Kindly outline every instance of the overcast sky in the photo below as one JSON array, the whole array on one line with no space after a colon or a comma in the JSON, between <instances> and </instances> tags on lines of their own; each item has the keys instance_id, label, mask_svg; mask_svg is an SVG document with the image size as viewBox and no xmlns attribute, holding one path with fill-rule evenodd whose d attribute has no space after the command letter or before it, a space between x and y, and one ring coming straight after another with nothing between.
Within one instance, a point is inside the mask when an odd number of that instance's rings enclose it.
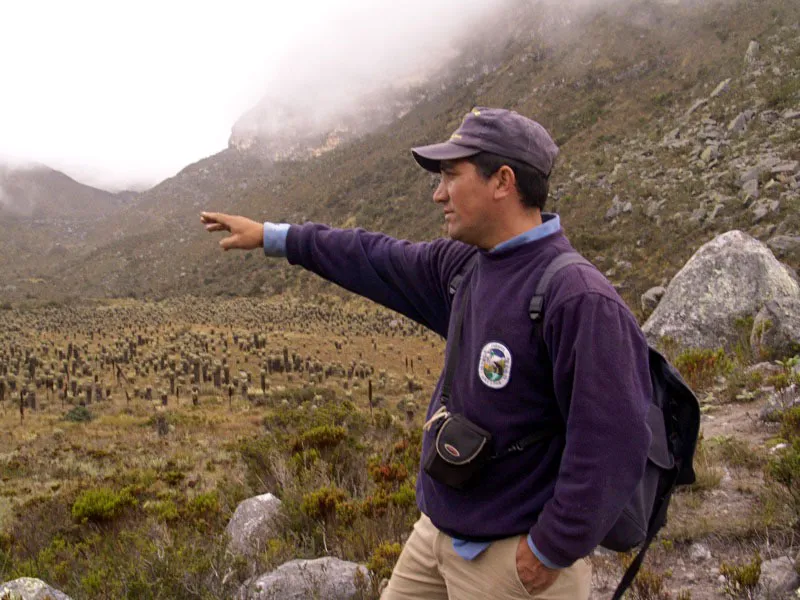
<instances>
[{"instance_id":1,"label":"overcast sky","mask_svg":"<svg viewBox=\"0 0 800 600\"><path fill-rule=\"evenodd\" d=\"M286 87L288 94L317 70L342 70L342 84L384 79L420 63L436 60L448 37L461 32L466 19L488 3L475 0L417 0L263 1L79 0L4 0L0 6L0 161L37 161L64 171L80 181L109 188L156 183L194 161L225 149L233 122L264 95Z\"/></svg>"}]
</instances>

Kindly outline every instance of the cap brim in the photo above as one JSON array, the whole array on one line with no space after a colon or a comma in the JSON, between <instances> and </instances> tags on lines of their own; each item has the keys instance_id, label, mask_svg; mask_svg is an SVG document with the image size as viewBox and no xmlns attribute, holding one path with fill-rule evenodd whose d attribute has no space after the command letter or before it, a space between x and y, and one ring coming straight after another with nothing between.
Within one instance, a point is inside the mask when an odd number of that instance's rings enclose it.
<instances>
[{"instance_id":1,"label":"cap brim","mask_svg":"<svg viewBox=\"0 0 800 600\"><path fill-rule=\"evenodd\" d=\"M455 160L470 157L479 154L481 150L458 145L450 142L436 144L414 148L411 151L414 158L419 165L428 171L436 173L440 173L440 163L444 160Z\"/></svg>"}]
</instances>

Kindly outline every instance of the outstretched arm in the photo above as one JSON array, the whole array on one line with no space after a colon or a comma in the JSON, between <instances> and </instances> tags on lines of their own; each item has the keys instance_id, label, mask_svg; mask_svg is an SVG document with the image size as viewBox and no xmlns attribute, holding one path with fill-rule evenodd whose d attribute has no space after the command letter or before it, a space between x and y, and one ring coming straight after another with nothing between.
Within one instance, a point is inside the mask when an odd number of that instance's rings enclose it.
<instances>
[{"instance_id":1,"label":"outstretched arm","mask_svg":"<svg viewBox=\"0 0 800 600\"><path fill-rule=\"evenodd\" d=\"M231 235L221 240L220 245L224 250L233 249L251 250L263 246L268 256L284 256L293 264L297 264L347 289L381 304L423 324L441 335L446 337L450 305L449 282L475 251L474 247L441 239L431 243L414 243L360 230L339 230L316 224L290 225L261 224L241 216L204 212L200 217L209 232L228 231Z\"/></svg>"}]
</instances>

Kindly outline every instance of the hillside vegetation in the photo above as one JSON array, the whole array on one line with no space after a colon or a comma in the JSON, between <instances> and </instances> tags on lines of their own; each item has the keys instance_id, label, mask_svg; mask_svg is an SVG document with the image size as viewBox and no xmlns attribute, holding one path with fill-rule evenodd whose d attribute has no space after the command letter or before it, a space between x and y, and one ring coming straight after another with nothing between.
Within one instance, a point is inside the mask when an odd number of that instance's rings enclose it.
<instances>
[{"instance_id":1,"label":"hillside vegetation","mask_svg":"<svg viewBox=\"0 0 800 600\"><path fill-rule=\"evenodd\" d=\"M465 35L464 50L431 82L417 90L415 106L390 126L310 160L273 163L233 148L199 162L139 197L136 204L104 221L79 250L42 260L37 272L7 279L15 288L12 298L82 296L160 297L177 293L216 294L276 293L288 288L299 292L322 285L311 276L298 273L279 262L266 264L258 255L222 255L197 222L202 209L235 212L274 221L317 220L339 226L363 226L417 241L440 235L441 216L430 200L434 179L416 167L407 150L414 145L446 139L473 105L505 106L540 120L553 134L563 150L552 181L553 207L561 213L567 232L576 246L610 275L632 307L646 288L666 282L701 244L722 231L738 227L763 240L798 233L797 176L791 173L771 176L771 167L760 173L761 201L773 201L760 212L740 192L742 171L756 167L769 155L780 163L798 160L798 121L781 116L800 108L800 5L785 0L725 1L700 3L614 2L595 8L552 8L533 2L514 1ZM728 89L687 116L689 109L729 77ZM729 133L728 124L744 111L753 111L744 132ZM708 140L719 142L713 159L700 160ZM751 40L761 43L755 62L744 62ZM678 127L683 145L663 142ZM797 251L789 251L784 260L797 267ZM778 113L777 123L761 117L768 110ZM619 215L605 219L615 205Z\"/></svg>"}]
</instances>

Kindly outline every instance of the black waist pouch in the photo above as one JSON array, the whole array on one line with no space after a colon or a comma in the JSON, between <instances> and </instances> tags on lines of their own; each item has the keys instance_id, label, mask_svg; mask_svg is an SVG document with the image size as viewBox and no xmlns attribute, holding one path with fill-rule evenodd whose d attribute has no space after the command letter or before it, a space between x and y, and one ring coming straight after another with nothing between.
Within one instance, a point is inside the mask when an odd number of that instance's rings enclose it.
<instances>
[{"instance_id":1,"label":"black waist pouch","mask_svg":"<svg viewBox=\"0 0 800 600\"><path fill-rule=\"evenodd\" d=\"M423 458L423 467L425 472L436 481L458 490L468 489L477 481L480 473L490 458L492 450L491 434L459 414L449 414L446 418L438 421L434 428L434 439L427 449Z\"/></svg>"}]
</instances>

